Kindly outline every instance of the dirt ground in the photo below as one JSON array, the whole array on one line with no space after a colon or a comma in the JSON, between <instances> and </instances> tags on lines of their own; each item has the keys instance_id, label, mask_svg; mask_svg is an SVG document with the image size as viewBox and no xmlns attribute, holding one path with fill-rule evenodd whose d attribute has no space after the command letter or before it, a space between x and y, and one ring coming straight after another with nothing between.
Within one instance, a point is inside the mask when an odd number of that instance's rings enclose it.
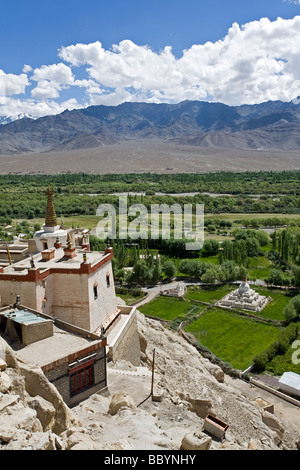
<instances>
[{"instance_id":1,"label":"dirt ground","mask_svg":"<svg viewBox=\"0 0 300 470\"><path fill-rule=\"evenodd\" d=\"M300 429L300 407L297 407L265 390L257 387L242 380L236 379L226 376L226 381L231 384L242 394L251 400L261 397L270 403L274 405L274 411L282 423L285 429L286 438L292 441L299 437Z\"/></svg>"},{"instance_id":2,"label":"dirt ground","mask_svg":"<svg viewBox=\"0 0 300 470\"><path fill-rule=\"evenodd\" d=\"M294 170L300 170L299 152L259 151L229 149L207 149L198 147L178 145L153 141L149 142L145 141L141 142L130 141L118 144L89 149L46 153L33 153L20 155L0 156L0 174L14 173L19 174L29 173L52 174L71 172L75 173L80 172L101 174L112 173L141 173L145 172L166 173L191 172L240 171L250 171L271 170L275 171Z\"/></svg>"},{"instance_id":3,"label":"dirt ground","mask_svg":"<svg viewBox=\"0 0 300 470\"><path fill-rule=\"evenodd\" d=\"M183 436L192 430L199 431L203 429L203 420L184 406L176 405L169 400L163 398L162 402L155 402L149 396L151 389L151 371L145 367L136 368L124 363L108 366L108 382L109 396L93 395L83 402L73 410L85 428L92 431L94 439L99 440L105 449L142 450L157 450L162 449L179 450ZM290 443L294 443L299 438L300 422L300 409L263 390L238 379L233 379L226 376L226 383L234 388L237 394L251 401L260 397L273 404L275 414L285 428L284 441L289 444L286 448L294 448ZM137 408L135 413L124 409L115 416L110 416L108 412L109 404L112 396L121 391L128 393L133 399ZM232 438L229 433L221 447L218 441L213 441L212 450L220 450L227 445L231 446Z\"/></svg>"},{"instance_id":4,"label":"dirt ground","mask_svg":"<svg viewBox=\"0 0 300 470\"><path fill-rule=\"evenodd\" d=\"M240 379L234 379L226 375L221 382L212 375L211 364L199 354L197 350L177 334L166 329L159 323L139 315L139 330L147 344L148 360L137 367L126 361L109 362L107 374L108 384L108 392L105 397L101 394L93 395L73 409L82 426L90 432L93 438L106 449L141 450L157 450L162 449L179 450L184 436L189 432L202 432L205 417L196 413L191 404L194 398L210 402L217 417L230 425L224 442L212 440L212 450L230 449L235 450L246 450L252 441L261 450L272 450L279 449L296 450L296 443L300 437L300 408L266 391ZM274 432L262 420L262 409L256 399L263 399L274 406L273 414L284 430L279 443L274 440ZM134 403L134 409L122 409L113 417L108 411L112 397L119 393L127 393ZM154 374L154 394L162 397L162 401L153 401L150 395L152 384L151 351L156 350Z\"/></svg>"}]
</instances>

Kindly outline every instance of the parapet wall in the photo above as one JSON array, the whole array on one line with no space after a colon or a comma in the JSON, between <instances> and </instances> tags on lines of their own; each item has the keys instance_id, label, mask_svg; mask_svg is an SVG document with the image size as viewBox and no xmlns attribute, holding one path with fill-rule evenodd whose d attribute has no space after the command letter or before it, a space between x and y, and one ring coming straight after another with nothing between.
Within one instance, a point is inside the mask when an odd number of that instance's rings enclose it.
<instances>
[{"instance_id":1,"label":"parapet wall","mask_svg":"<svg viewBox=\"0 0 300 470\"><path fill-rule=\"evenodd\" d=\"M125 360L131 362L133 365L140 366L140 344L137 323L137 316L135 307L119 306L118 307L121 311L122 318L119 324L123 323L119 333L110 343L108 338L108 351L107 356L108 360L116 361L119 360Z\"/></svg>"}]
</instances>

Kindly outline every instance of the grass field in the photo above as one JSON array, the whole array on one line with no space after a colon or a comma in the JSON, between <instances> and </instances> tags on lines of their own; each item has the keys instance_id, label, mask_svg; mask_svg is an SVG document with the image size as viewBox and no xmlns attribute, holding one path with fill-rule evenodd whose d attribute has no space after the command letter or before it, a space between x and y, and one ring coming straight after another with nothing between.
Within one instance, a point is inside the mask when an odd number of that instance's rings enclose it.
<instances>
[{"instance_id":1,"label":"grass field","mask_svg":"<svg viewBox=\"0 0 300 470\"><path fill-rule=\"evenodd\" d=\"M222 213L218 214L205 214L205 220L216 219L224 220L232 222L234 224L239 225L238 221L242 221L248 219L258 219L278 218L282 218L290 220L294 220L300 223L300 214L286 214L280 213L276 214L260 213ZM66 217L62 216L58 218L60 223L61 218L63 220L64 224L68 227L95 228L100 219L100 218L95 215L75 215L70 217ZM210 234L206 232L205 234L205 238L214 238L219 240L223 240L227 238L223 236L212 233ZM43 224L45 220L42 218L36 218L28 220L31 225L33 225L36 223ZM16 219L12 222L19 223L24 219Z\"/></svg>"},{"instance_id":2,"label":"grass field","mask_svg":"<svg viewBox=\"0 0 300 470\"><path fill-rule=\"evenodd\" d=\"M203 287L192 287L188 288L187 293L185 297L188 300L198 300L204 302L214 303L222 298L229 292L235 288L234 286L227 285L223 286L211 288Z\"/></svg>"},{"instance_id":3,"label":"grass field","mask_svg":"<svg viewBox=\"0 0 300 470\"><path fill-rule=\"evenodd\" d=\"M266 368L266 372L272 374L276 376L281 376L283 373L288 371L300 374L300 345L296 344L296 348L292 348L292 344L288 349L285 354L276 356L267 364Z\"/></svg>"},{"instance_id":4,"label":"grass field","mask_svg":"<svg viewBox=\"0 0 300 470\"><path fill-rule=\"evenodd\" d=\"M204 308L204 306L200 306L178 299L170 297L165 297L161 296L156 299L138 308L140 312L146 314L168 321L172 321L177 318L184 318L189 312L193 314L198 313Z\"/></svg>"},{"instance_id":5,"label":"grass field","mask_svg":"<svg viewBox=\"0 0 300 470\"><path fill-rule=\"evenodd\" d=\"M257 316L268 319L280 321L284 321L285 319L283 313L284 309L294 295L289 292L264 288L254 287L255 291L260 294L272 298L269 303ZM228 293L238 287L237 286L229 285L214 288L196 287L189 287L185 298L188 300L198 300L204 302L214 303L221 299Z\"/></svg>"},{"instance_id":6,"label":"grass field","mask_svg":"<svg viewBox=\"0 0 300 470\"><path fill-rule=\"evenodd\" d=\"M218 309L212 309L207 311L199 318L191 323L186 327L186 331L192 333L199 342L213 353L224 361L229 363L235 368L243 370L250 366L255 355L265 350L278 336L278 329L275 327L248 320L232 313L226 313Z\"/></svg>"},{"instance_id":7,"label":"grass field","mask_svg":"<svg viewBox=\"0 0 300 470\"><path fill-rule=\"evenodd\" d=\"M260 317L275 320L283 321L284 319L283 311L286 306L290 301L292 297L291 293L285 291L269 289L259 288L255 288L256 292L262 295L266 296L270 296L272 300L270 302L262 311L259 315Z\"/></svg>"},{"instance_id":8,"label":"grass field","mask_svg":"<svg viewBox=\"0 0 300 470\"><path fill-rule=\"evenodd\" d=\"M75 215L77 216L65 217L61 216L56 218L59 225L62 221L67 228L86 228L91 229L96 227L100 219L97 215ZM28 221L32 227L37 223L42 226L46 220L43 218L33 218ZM23 219L16 219L12 222L16 224L22 222Z\"/></svg>"},{"instance_id":9,"label":"grass field","mask_svg":"<svg viewBox=\"0 0 300 470\"><path fill-rule=\"evenodd\" d=\"M283 218L291 220L295 220L300 221L300 214L288 214L280 213L276 214L272 213L240 213L242 214L234 213L230 213L210 214L208 213L204 215L206 219L215 219L217 218L223 220L229 221L234 223L235 221L239 220L254 219Z\"/></svg>"},{"instance_id":10,"label":"grass field","mask_svg":"<svg viewBox=\"0 0 300 470\"><path fill-rule=\"evenodd\" d=\"M251 258L250 260L248 272L248 278L254 280L258 279L263 280L267 279L269 275L272 264L266 257L262 256L257 256L259 257Z\"/></svg>"}]
</instances>

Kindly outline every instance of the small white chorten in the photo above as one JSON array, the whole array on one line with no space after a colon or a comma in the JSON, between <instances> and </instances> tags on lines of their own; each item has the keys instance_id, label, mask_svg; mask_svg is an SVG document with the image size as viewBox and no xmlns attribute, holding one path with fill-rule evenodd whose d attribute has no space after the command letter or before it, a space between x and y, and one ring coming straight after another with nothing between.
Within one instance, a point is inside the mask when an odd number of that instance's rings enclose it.
<instances>
[{"instance_id":1,"label":"small white chorten","mask_svg":"<svg viewBox=\"0 0 300 470\"><path fill-rule=\"evenodd\" d=\"M252 290L247 282L246 278L244 278L238 289L237 289L226 295L226 296L216 303L216 306L235 309L239 309L251 311L259 312L266 306L270 299L270 297L266 297L259 294L253 289Z\"/></svg>"}]
</instances>

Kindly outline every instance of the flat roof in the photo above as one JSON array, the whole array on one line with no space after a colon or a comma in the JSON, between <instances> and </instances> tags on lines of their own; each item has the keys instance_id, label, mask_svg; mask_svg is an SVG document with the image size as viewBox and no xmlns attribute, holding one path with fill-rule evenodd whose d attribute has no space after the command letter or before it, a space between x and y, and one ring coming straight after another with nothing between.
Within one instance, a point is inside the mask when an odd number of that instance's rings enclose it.
<instances>
[{"instance_id":1,"label":"flat roof","mask_svg":"<svg viewBox=\"0 0 300 470\"><path fill-rule=\"evenodd\" d=\"M83 259L83 254L86 254L86 262L92 266L96 264L103 259L110 256L104 252L87 251L80 249L75 249L76 256L69 259L65 257L63 247L58 249L54 249L54 258L47 260L42 260L42 252L35 253L19 261L15 262L11 265L4 267L4 274L23 274L29 269L31 269L31 257L33 260L35 269L46 270L50 268L63 269L67 267L69 269L79 269L84 260Z\"/></svg>"},{"instance_id":2,"label":"flat roof","mask_svg":"<svg viewBox=\"0 0 300 470\"><path fill-rule=\"evenodd\" d=\"M283 384L298 390L300 390L300 375L292 372L285 372L282 376L279 381L280 384Z\"/></svg>"},{"instance_id":3,"label":"flat roof","mask_svg":"<svg viewBox=\"0 0 300 470\"><path fill-rule=\"evenodd\" d=\"M2 315L13 320L14 321L20 324L37 323L48 321L32 312L25 310L20 310L16 309L14 310L10 310L6 312L3 312Z\"/></svg>"},{"instance_id":4,"label":"flat roof","mask_svg":"<svg viewBox=\"0 0 300 470\"><path fill-rule=\"evenodd\" d=\"M49 337L28 345L25 347L21 347L17 342L10 345L15 352L17 358L27 363L40 367L46 366L55 362L60 361L71 355L84 350L102 341L101 339L97 340L91 340L75 334L66 331L54 325L53 336Z\"/></svg>"}]
</instances>

